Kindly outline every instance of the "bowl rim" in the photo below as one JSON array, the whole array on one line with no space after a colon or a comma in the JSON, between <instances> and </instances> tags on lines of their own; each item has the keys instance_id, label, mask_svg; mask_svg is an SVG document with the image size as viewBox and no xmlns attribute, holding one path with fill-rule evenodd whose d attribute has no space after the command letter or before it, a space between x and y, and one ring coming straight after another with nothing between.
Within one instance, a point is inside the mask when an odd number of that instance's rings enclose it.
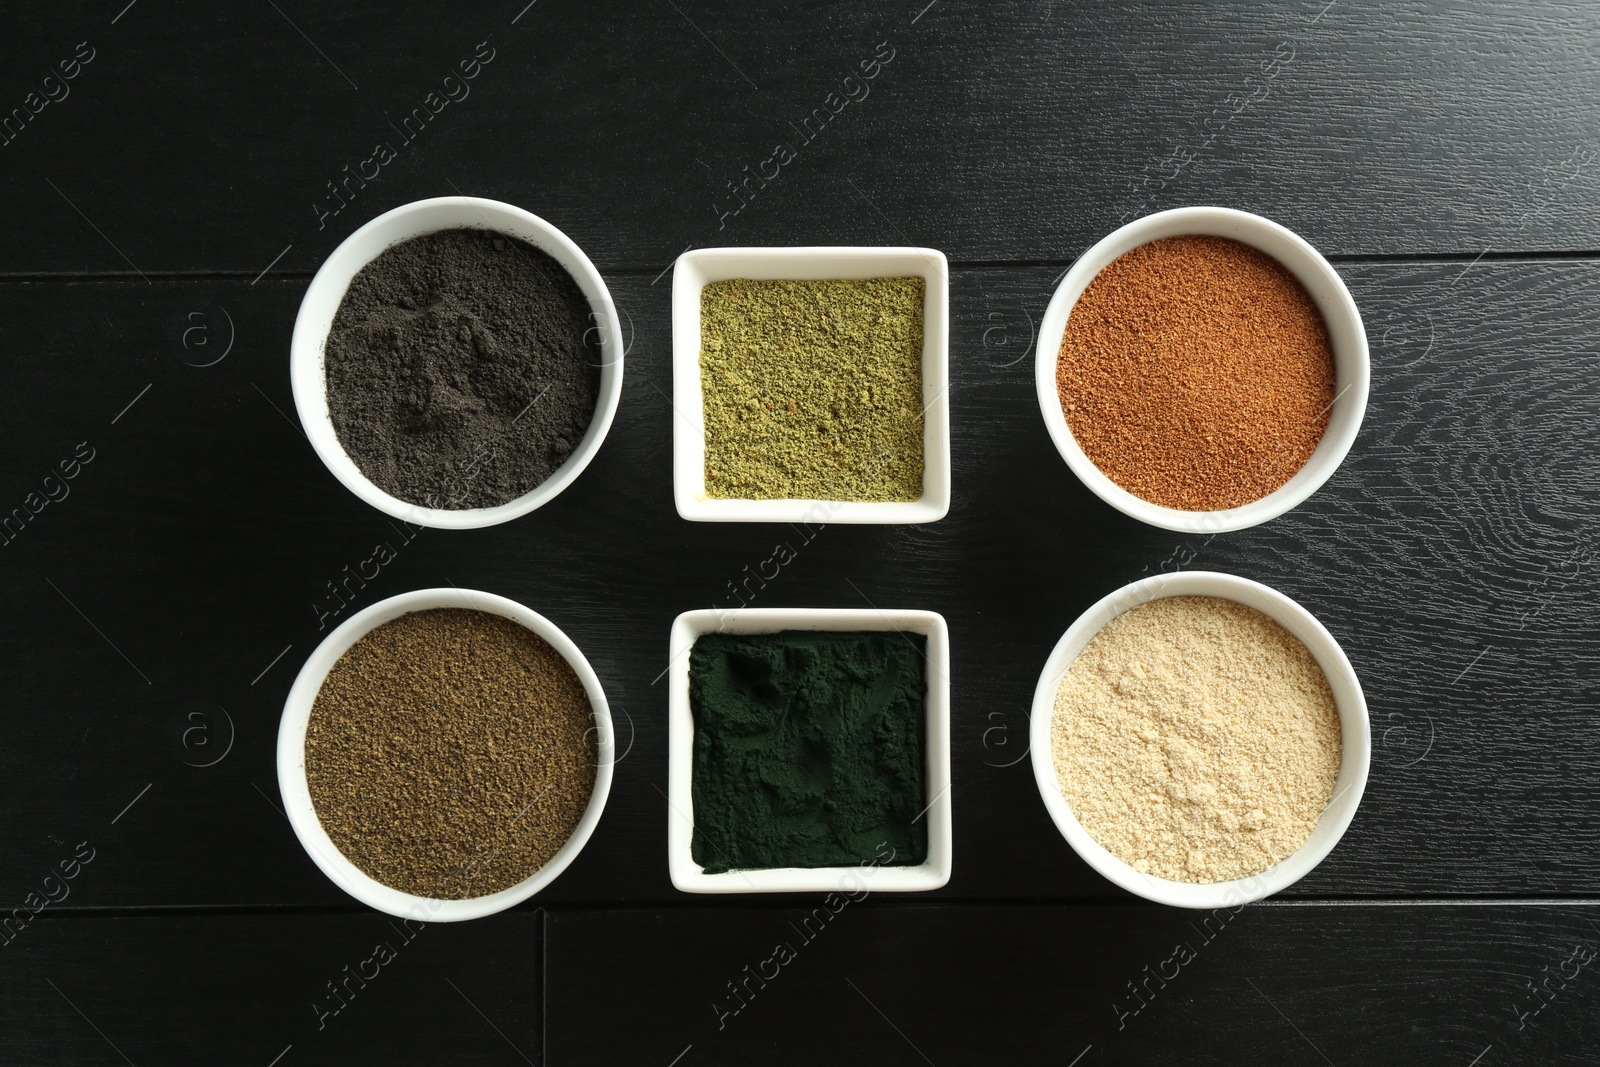
<instances>
[{"instance_id":1,"label":"bowl rim","mask_svg":"<svg viewBox=\"0 0 1600 1067\"><path fill-rule=\"evenodd\" d=\"M673 459L673 496L680 517L688 521L901 524L939 521L948 514L951 497L951 438L949 396L949 265L945 254L936 249L912 246L723 246L687 250L674 260L672 293ZM917 275L925 280L923 359L924 471L922 496L913 501L831 501L812 498L710 498L704 496L704 429L694 416L703 412L700 371L700 293L707 282L739 277L778 280L826 280Z\"/></svg>"},{"instance_id":2,"label":"bowl rim","mask_svg":"<svg viewBox=\"0 0 1600 1067\"><path fill-rule=\"evenodd\" d=\"M674 888L686 893L713 894L854 891L918 892L936 890L947 884L953 867L953 818L950 722L950 650L948 625L940 613L922 609L747 608L690 610L679 615L672 624L669 639L667 841L668 869ZM924 767L925 794L933 795L924 812L928 822L928 856L918 866L888 866L866 861L857 866L744 870L708 875L692 857L693 808L692 773L694 722L688 695L689 649L703 633L770 633L788 630L917 632L927 637Z\"/></svg>"},{"instance_id":3,"label":"bowl rim","mask_svg":"<svg viewBox=\"0 0 1600 1067\"><path fill-rule=\"evenodd\" d=\"M467 920L501 912L533 896L556 879L582 851L598 825L609 795L615 760L615 735L610 711L597 675L577 645L554 623L521 603L492 593L455 587L418 589L383 599L352 616L321 640L300 669L285 701L276 744L277 775L285 813L296 837L314 863L334 884L362 903L387 914L423 922ZM424 897L390 887L368 876L340 852L320 823L310 796L305 772L304 741L312 706L332 665L360 638L378 626L406 614L436 608L463 608L494 613L518 623L548 642L572 668L583 684L593 712L598 756L595 781L586 809L569 837L545 865L519 883L494 893L456 901Z\"/></svg>"},{"instance_id":4,"label":"bowl rim","mask_svg":"<svg viewBox=\"0 0 1600 1067\"><path fill-rule=\"evenodd\" d=\"M1062 836L1085 863L1121 889L1158 903L1194 909L1234 908L1267 897L1297 882L1329 855L1352 823L1370 774L1371 742L1369 710L1357 675L1339 643L1317 618L1296 601L1267 585L1231 574L1208 571L1183 571L1156 575L1130 583L1101 598L1082 613L1055 644L1047 658L1034 693L1030 725L1030 746L1035 780L1046 809ZM1077 820L1062 793L1054 765L1052 733L1055 699L1061 680L1088 641L1112 619L1139 605L1172 596L1212 596L1236 601L1266 613L1304 643L1328 678L1341 723L1342 757L1334 794L1302 847L1267 870L1241 878L1209 883L1181 882L1139 872L1095 841Z\"/></svg>"},{"instance_id":5,"label":"bowl rim","mask_svg":"<svg viewBox=\"0 0 1600 1067\"><path fill-rule=\"evenodd\" d=\"M1116 509L1146 524L1178 532L1219 533L1245 529L1281 516L1317 492L1338 470L1356 440L1370 395L1371 361L1362 316L1341 276L1313 246L1282 224L1243 210L1212 206L1187 206L1144 215L1108 233L1075 260L1055 288L1039 327L1035 359L1035 385L1041 412L1053 443L1071 470L1090 491ZM1059 351L1070 313L1086 287L1111 262L1128 251L1157 239L1188 234L1225 236L1250 245L1272 257L1294 275L1315 301L1328 329L1335 359L1336 387L1333 416L1312 456L1285 484L1264 497L1230 509L1193 511L1171 508L1145 501L1115 483L1095 466L1074 439L1061 408L1055 380Z\"/></svg>"},{"instance_id":6,"label":"bowl rim","mask_svg":"<svg viewBox=\"0 0 1600 1067\"><path fill-rule=\"evenodd\" d=\"M443 196L407 202L372 218L345 237L325 259L310 282L297 311L290 347L290 384L301 428L324 465L355 496L389 516L420 526L443 529L476 529L510 521L544 506L566 489L594 459L611 427L621 396L625 350L616 307L603 277L583 250L558 227L525 209L496 200L466 196ZM556 259L583 291L601 346L601 382L594 413L584 436L565 461L543 482L513 500L492 507L464 509L429 508L393 497L366 478L341 446L328 414L324 360L326 340L333 320L355 274L393 245L427 234L455 228L485 229L533 245ZM383 245L369 257L355 251L375 239Z\"/></svg>"}]
</instances>

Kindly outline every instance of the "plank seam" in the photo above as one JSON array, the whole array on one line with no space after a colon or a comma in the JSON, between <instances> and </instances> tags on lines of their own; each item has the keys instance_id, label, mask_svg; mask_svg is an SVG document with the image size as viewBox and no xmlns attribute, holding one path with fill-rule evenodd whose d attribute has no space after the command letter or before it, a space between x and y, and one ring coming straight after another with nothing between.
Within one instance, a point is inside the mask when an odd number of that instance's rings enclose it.
<instances>
[{"instance_id":1,"label":"plank seam","mask_svg":"<svg viewBox=\"0 0 1600 1067\"><path fill-rule=\"evenodd\" d=\"M1475 253L1436 252L1414 253L1333 253L1324 255L1330 263L1354 265L1414 264L1424 266L1485 262L1520 263L1586 262L1600 259L1600 250L1532 250L1499 252L1481 250ZM248 271L202 271L146 272L140 276L130 272L71 273L0 272L0 284L39 284L53 282L83 283L90 282L115 283L133 279L190 282L245 280L307 281L316 272L296 270L252 274ZM951 271L973 271L1055 269L1071 267L1075 258L1048 260L997 260L949 261ZM664 267L648 266L598 267L603 274L613 276L659 276L672 268L670 263Z\"/></svg>"}]
</instances>

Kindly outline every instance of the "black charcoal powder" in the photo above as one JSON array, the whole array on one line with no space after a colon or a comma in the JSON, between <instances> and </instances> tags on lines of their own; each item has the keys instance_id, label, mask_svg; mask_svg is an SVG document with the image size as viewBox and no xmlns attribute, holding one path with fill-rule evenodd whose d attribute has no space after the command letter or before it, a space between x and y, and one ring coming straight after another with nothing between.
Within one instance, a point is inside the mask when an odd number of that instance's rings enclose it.
<instances>
[{"instance_id":1,"label":"black charcoal powder","mask_svg":"<svg viewBox=\"0 0 1600 1067\"><path fill-rule=\"evenodd\" d=\"M600 327L576 281L555 259L530 244L487 230L452 228L403 241L382 252L355 276L336 314L324 350L329 413L342 447L366 478L394 497L428 508L465 509L498 506L526 494L550 477L578 446L594 416L600 390Z\"/></svg>"}]
</instances>

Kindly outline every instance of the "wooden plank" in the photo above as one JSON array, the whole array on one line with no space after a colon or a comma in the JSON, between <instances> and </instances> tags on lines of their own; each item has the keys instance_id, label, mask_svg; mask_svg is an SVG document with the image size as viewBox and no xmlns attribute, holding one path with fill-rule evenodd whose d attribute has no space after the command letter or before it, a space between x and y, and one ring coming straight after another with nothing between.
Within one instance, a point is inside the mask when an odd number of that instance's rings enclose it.
<instances>
[{"instance_id":1,"label":"wooden plank","mask_svg":"<svg viewBox=\"0 0 1600 1067\"><path fill-rule=\"evenodd\" d=\"M812 1062L853 1057L886 1063L1434 1063L1455 1067L1600 1061L1600 860L1587 829L1600 820L1600 645L1596 644L1600 276L1600 19L1585 0L1518 6L1299 0L1292 5L913 0L871 10L837 0L788 11L712 0L626 5L470 0L439 10L112 1L106 8L8 11L0 35L0 513L0 583L0 810L0 1064L423 1062L477 1064ZM1342 641L1368 688L1376 746L1371 787L1349 836L1318 870L1278 899L1232 912L1192 914L1128 901L1076 859L1043 814L1026 755L1027 707L1044 655L1084 606L1129 580L1175 567L1231 570L1275 585L1313 609ZM329 624L394 592L449 583L503 592L551 616L586 650L619 716L623 754L607 815L581 859L537 901L489 920L408 928L346 899L305 857L277 806L274 737L288 685ZM311 273L354 228L393 205L458 192L524 205L562 227L606 270L631 340L623 402L606 448L574 487L539 513L490 531L408 530L354 501L321 466L298 431L284 367L294 313ZM1330 486L1288 517L1240 534L1182 538L1123 520L1071 477L1041 427L1032 386L1032 338L1056 277L1088 244L1137 214L1197 202L1248 208L1288 224L1336 260L1361 306L1375 351L1374 395L1358 446ZM721 604L782 541L796 558L755 589L756 605L912 606L943 611L953 636L956 875L939 894L713 899L675 893L664 868L666 635L678 611ZM671 506L669 264L682 249L721 244L920 244L951 256L955 502L947 521L916 528L686 524ZM328 592L383 543L396 557L341 603Z\"/></svg>"},{"instance_id":2,"label":"wooden plank","mask_svg":"<svg viewBox=\"0 0 1600 1067\"><path fill-rule=\"evenodd\" d=\"M931 244L963 262L1070 259L1124 218L1167 206L1215 202L1259 211L1292 226L1328 253L1401 254L1598 248L1600 25L1583 0L1518 7L1478 0L1442 11L1375 0L1214 5L907 2L867 14L843 0L788 12L723 2L587 7L569 0L484 2L400 11L271 4L224 10L192 0L176 5L111 5L93 17L56 9L12 13L0 42L0 117L20 109L0 151L0 272L11 274L310 271L357 225L398 203L461 191L509 200L557 222L605 268L662 266L689 244ZM81 47L92 59L69 82L43 80Z\"/></svg>"},{"instance_id":3,"label":"wooden plank","mask_svg":"<svg viewBox=\"0 0 1600 1067\"><path fill-rule=\"evenodd\" d=\"M541 913L526 911L465 924L406 924L379 915L279 914L50 918L47 913L4 945L0 982L10 1024L0 1029L0 1060L14 1065L245 1064L278 1067L341 1062L415 1062L488 1065L542 1063Z\"/></svg>"},{"instance_id":4,"label":"wooden plank","mask_svg":"<svg viewBox=\"0 0 1600 1067\"><path fill-rule=\"evenodd\" d=\"M1343 642L1368 688L1377 745L1370 791L1346 841L1293 893L1318 897L1593 893L1600 857L1576 844L1573 829L1600 819L1595 641L1596 416L1594 324L1600 314L1600 268L1591 262L1483 262L1476 265L1350 264L1344 269L1367 319L1376 358L1375 398L1356 450L1330 486L1297 511L1264 527L1207 541L1144 528L1095 501L1057 457L1038 418L1027 346L1056 269L956 271L952 339L955 501L949 519L929 526L794 528L680 522L671 505L667 278L615 273L610 279L633 338L622 408L598 460L560 500L524 519L485 531L406 533L356 501L323 469L294 425L283 360L302 281L1 283L0 444L9 458L3 507L19 506L85 440L96 451L61 502L48 504L0 553L0 674L11 716L0 760L1 900L18 901L80 840L101 852L63 907L346 903L305 857L276 808L274 742L283 696L315 642L327 585L387 542L399 557L361 590L348 611L405 590L449 583L501 592L543 611L571 634L594 663L621 724L622 759L606 817L582 858L545 895L549 902L689 902L670 887L664 861L666 636L678 611L735 603L728 589L787 540L798 557L755 596L755 605L919 606L944 612L953 632L956 869L945 899L1106 897L1114 891L1075 858L1044 815L1024 752L1031 693L1048 649L1085 606L1123 583L1174 565L1232 571L1273 584L1311 607Z\"/></svg>"},{"instance_id":5,"label":"wooden plank","mask_svg":"<svg viewBox=\"0 0 1600 1067\"><path fill-rule=\"evenodd\" d=\"M1542 1064L1592 1046L1600 1035L1600 984L1596 975L1596 907L1260 906L1200 913L1153 907L895 907L841 895L832 906L550 912L547 943L549 1063L806 1064L854 1056L896 1065L989 1063L1066 1065L1125 1064L1237 1065L1298 1063ZM624 1004L630 1025L607 1025ZM626 966L595 967L602 960L626 960Z\"/></svg>"}]
</instances>

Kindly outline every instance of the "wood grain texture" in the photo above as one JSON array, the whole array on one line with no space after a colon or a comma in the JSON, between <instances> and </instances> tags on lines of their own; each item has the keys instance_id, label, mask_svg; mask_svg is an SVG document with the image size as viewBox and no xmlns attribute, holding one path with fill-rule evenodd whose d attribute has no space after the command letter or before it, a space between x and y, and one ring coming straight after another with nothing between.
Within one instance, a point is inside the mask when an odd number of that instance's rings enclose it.
<instances>
[{"instance_id":1,"label":"wood grain texture","mask_svg":"<svg viewBox=\"0 0 1600 1067\"><path fill-rule=\"evenodd\" d=\"M0 115L9 115L83 41L95 57L0 148L0 273L23 274L310 271L359 223L399 203L460 190L518 203L564 227L604 268L663 266L687 245L912 243L940 247L958 262L1056 260L1072 257L1126 217L1165 207L1212 202L1258 211L1294 227L1327 253L1474 254L1492 250L1599 250L1600 17L1582 0L1563 0L1526 9L1484 1L1447 7L1371 0L1194 4L908 1L868 11L841 1L785 10L741 5L498 0L399 10L283 4L220 9L190 0L182 5L12 11L0 36ZM798 158L755 181L739 214L730 186L761 170L778 143L791 143ZM865 89L843 84L885 41L894 56ZM486 40L494 58L463 88L443 83ZM814 135L801 127L815 109L837 109ZM404 126L434 92L438 114Z\"/></svg>"},{"instance_id":2,"label":"wood grain texture","mask_svg":"<svg viewBox=\"0 0 1600 1067\"><path fill-rule=\"evenodd\" d=\"M103 1067L110 1064L297 1065L347 1063L419 1063L508 1067L542 1063L542 915L532 911L470 923L403 925L382 915L191 915L136 918L51 918L47 913L1 949L0 988L6 1024L0 1031L0 1060L16 1067ZM91 877L93 862L79 877Z\"/></svg>"},{"instance_id":3,"label":"wood grain texture","mask_svg":"<svg viewBox=\"0 0 1600 1067\"><path fill-rule=\"evenodd\" d=\"M872 896L821 917L802 907L550 912L547 966L571 980L551 983L547 1003L549 1064L628 1062L692 1066L724 1063L805 1064L845 1058L892 1065L1117 1065L1390 1064L1425 1065L1595 1063L1600 985L1590 963L1597 941L1594 907L1250 906L1237 912L1199 913L1149 907L880 907ZM626 959L626 967L593 968L585 960ZM1550 990L1536 1001L1529 984ZM620 1011L628 1026L607 1025Z\"/></svg>"},{"instance_id":4,"label":"wood grain texture","mask_svg":"<svg viewBox=\"0 0 1600 1067\"><path fill-rule=\"evenodd\" d=\"M625 395L596 463L555 503L513 524L465 533L403 531L350 497L319 464L296 427L282 362L302 281L0 284L3 344L18 356L0 367L8 509L86 439L97 456L0 554L0 595L20 608L0 621L0 671L14 716L0 760L4 899L20 899L63 848L89 838L102 855L65 907L347 903L305 857L276 807L274 743L283 696L321 632L316 605L336 604L325 588L384 541L398 554L341 615L403 590L450 583L502 593L533 606L567 629L595 665L619 722L621 760L606 816L586 851L543 900L679 902L664 868L665 669L668 625L680 610L736 604L729 589L785 540L798 555L753 604L928 607L945 613L953 633L956 866L946 898L1104 898L1116 892L1076 859L1045 816L1025 754L1030 695L1049 647L1086 606L1125 582L1174 566L1226 570L1268 582L1309 606L1343 643L1367 687L1376 744L1372 784L1349 836L1291 896L1592 895L1600 884L1600 857L1576 828L1598 820L1595 601L1597 359L1591 326L1600 314L1600 269L1587 262L1483 262L1476 265L1349 264L1343 269L1366 316L1376 359L1374 400L1354 452L1330 485L1293 513L1257 529L1207 540L1147 529L1100 504L1070 474L1049 443L1034 400L1029 339L1058 268L955 272L952 323L955 501L948 520L924 526L795 528L679 521L670 497L668 278L616 273L609 279L632 332ZM236 344L220 363L184 329L198 307L220 345L227 312ZM215 706L233 723L233 748L212 767L226 726Z\"/></svg>"},{"instance_id":5,"label":"wood grain texture","mask_svg":"<svg viewBox=\"0 0 1600 1067\"><path fill-rule=\"evenodd\" d=\"M1416 0L907 2L758 7L721 0L467 0L446 7L115 1L2 12L0 19L0 660L0 1017L0 1064L778 1064L856 1059L888 1064L1600 1064L1599 943L1600 637L1600 513L1600 14L1587 0L1433 5ZM1125 582L1173 568L1230 570L1274 585L1312 609L1342 642L1366 685L1376 746L1371 784L1350 833L1319 869L1279 898L1230 917L1133 904L1077 860L1043 813L1027 757L1028 704L1047 651L1083 608ZM273 747L292 677L327 628L378 598L445 583L498 591L543 611L581 645L609 693L622 753L606 815L580 859L535 902L491 919L406 932L343 896L305 857L279 809ZM405 529L355 501L317 461L297 426L285 370L292 320L311 273L360 224L399 203L458 192L521 204L565 229L607 273L630 344L623 400L608 441L584 476L550 506L506 526L462 533ZM1153 531L1099 504L1054 453L1034 401L1031 344L1056 279L1074 257L1126 218L1201 202L1252 209L1291 226L1333 259L1357 297L1374 351L1374 393L1356 449L1324 491L1264 528L1207 539ZM664 866L667 627L680 610L719 605L783 541L797 557L755 593L756 605L914 606L942 611L952 628L955 876L943 892L851 902L815 938L801 932L816 898L708 899L674 892ZM822 528L681 522L670 499L670 261L688 246L918 243L950 256L955 499L948 519L926 526ZM798 953L735 1015L730 988L792 937ZM396 954L334 1014L330 990L382 943ZM383 543L397 557L340 602L329 591ZM72 880L46 879L91 849Z\"/></svg>"}]
</instances>

